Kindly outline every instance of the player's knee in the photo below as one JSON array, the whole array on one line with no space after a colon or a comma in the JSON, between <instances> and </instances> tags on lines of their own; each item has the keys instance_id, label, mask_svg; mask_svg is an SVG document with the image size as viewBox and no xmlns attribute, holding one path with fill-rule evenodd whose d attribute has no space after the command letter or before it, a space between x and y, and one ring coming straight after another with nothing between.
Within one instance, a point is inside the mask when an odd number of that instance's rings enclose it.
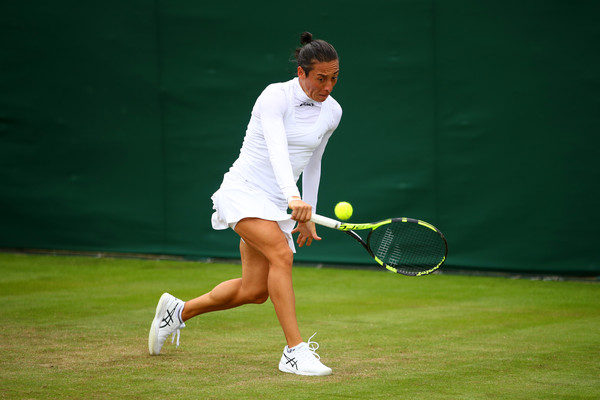
<instances>
[{"instance_id":1,"label":"player's knee","mask_svg":"<svg viewBox=\"0 0 600 400\"><path fill-rule=\"evenodd\" d=\"M273 255L270 260L271 264L274 264L292 267L294 254L290 247L286 244L285 246L280 246L278 249L274 250Z\"/></svg>"},{"instance_id":2,"label":"player's knee","mask_svg":"<svg viewBox=\"0 0 600 400\"><path fill-rule=\"evenodd\" d=\"M253 299L253 303L257 304L261 304L265 303L268 300L269 296L268 290L264 292L255 294L254 298Z\"/></svg>"},{"instance_id":3,"label":"player's knee","mask_svg":"<svg viewBox=\"0 0 600 400\"><path fill-rule=\"evenodd\" d=\"M255 290L248 292L247 291L245 295L247 303L262 304L266 302L268 300L269 296L268 290L264 289L265 290Z\"/></svg>"}]
</instances>

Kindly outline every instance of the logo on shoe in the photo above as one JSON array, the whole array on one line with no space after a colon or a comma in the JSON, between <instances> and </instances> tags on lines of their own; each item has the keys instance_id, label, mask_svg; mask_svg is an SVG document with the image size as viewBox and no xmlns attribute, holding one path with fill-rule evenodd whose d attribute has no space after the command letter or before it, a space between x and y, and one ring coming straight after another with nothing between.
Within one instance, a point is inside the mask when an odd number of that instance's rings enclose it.
<instances>
[{"instance_id":1,"label":"logo on shoe","mask_svg":"<svg viewBox=\"0 0 600 400\"><path fill-rule=\"evenodd\" d=\"M169 326L174 322L173 320L173 316L175 312L176 306L176 304L170 312L167 308L166 312L166 316L162 319L162 323L159 328L163 328Z\"/></svg>"},{"instance_id":2,"label":"logo on shoe","mask_svg":"<svg viewBox=\"0 0 600 400\"><path fill-rule=\"evenodd\" d=\"M295 358L291 358L284 354L284 357L287 359L286 364L288 364L293 368L298 369L297 364L297 362ZM289 353L291 351L289 350L288 350ZM292 351L294 351L295 350L290 350Z\"/></svg>"}]
</instances>

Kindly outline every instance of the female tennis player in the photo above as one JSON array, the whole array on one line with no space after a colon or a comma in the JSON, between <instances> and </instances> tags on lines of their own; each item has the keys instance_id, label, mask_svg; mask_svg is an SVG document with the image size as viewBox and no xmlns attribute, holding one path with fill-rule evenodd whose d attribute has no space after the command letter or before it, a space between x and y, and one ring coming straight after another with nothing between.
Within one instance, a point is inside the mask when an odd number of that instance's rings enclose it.
<instances>
[{"instance_id":1,"label":"female tennis player","mask_svg":"<svg viewBox=\"0 0 600 400\"><path fill-rule=\"evenodd\" d=\"M212 227L217 230L231 228L241 237L240 246L242 277L220 283L209 292L186 303L167 293L160 298L149 335L149 350L151 355L158 355L167 337L172 334L179 341L179 331L188 319L209 312L228 309L251 303L263 303L270 297L287 342L280 360L279 369L284 372L305 375L329 375L333 371L321 363L317 353L318 343L303 341L297 321L292 275L293 256L295 249L292 234L298 233L297 243L301 247L320 239L310 218L316 209L322 157L328 140L340 122L342 111L340 106L330 95L337 82L339 71L339 59L336 51L332 45L322 40L313 40L312 35L306 32L301 35L301 47L296 49L297 77L287 82L271 84L261 93L254 105L239 157L225 175L222 184L212 197L215 212L212 217ZM296 183L302 173L303 179L302 198ZM291 221L287 212L288 208L292 210Z\"/></svg>"}]
</instances>

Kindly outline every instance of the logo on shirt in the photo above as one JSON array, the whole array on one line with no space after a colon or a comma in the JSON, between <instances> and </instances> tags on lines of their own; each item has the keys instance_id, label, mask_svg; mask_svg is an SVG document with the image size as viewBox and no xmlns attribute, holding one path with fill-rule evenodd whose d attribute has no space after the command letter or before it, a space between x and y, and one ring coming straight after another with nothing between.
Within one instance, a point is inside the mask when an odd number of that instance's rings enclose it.
<instances>
[{"instance_id":1,"label":"logo on shirt","mask_svg":"<svg viewBox=\"0 0 600 400\"><path fill-rule=\"evenodd\" d=\"M310 106L310 107L314 106L314 103L306 102L304 102L300 104L299 107L306 106Z\"/></svg>"}]
</instances>

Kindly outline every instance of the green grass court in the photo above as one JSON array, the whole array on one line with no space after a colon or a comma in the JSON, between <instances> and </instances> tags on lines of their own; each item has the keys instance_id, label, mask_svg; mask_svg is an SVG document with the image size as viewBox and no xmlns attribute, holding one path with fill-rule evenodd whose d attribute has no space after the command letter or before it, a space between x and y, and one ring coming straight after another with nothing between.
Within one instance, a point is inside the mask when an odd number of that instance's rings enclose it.
<instances>
[{"instance_id":1,"label":"green grass court","mask_svg":"<svg viewBox=\"0 0 600 400\"><path fill-rule=\"evenodd\" d=\"M381 271L304 267L294 268L299 321L305 340L316 331L322 360L335 371L331 377L299 377L281 373L276 369L284 341L271 302L203 316L190 321L181 333L181 348L168 344L159 358L147 355L147 333L159 297L165 290L185 300L203 293L222 280L239 276L239 265L173 261L30 255L0 253L0 293L2 305L0 398L9 399L465 399L600 399L600 286L595 282L530 280L441 274L412 279Z\"/></svg>"}]
</instances>

